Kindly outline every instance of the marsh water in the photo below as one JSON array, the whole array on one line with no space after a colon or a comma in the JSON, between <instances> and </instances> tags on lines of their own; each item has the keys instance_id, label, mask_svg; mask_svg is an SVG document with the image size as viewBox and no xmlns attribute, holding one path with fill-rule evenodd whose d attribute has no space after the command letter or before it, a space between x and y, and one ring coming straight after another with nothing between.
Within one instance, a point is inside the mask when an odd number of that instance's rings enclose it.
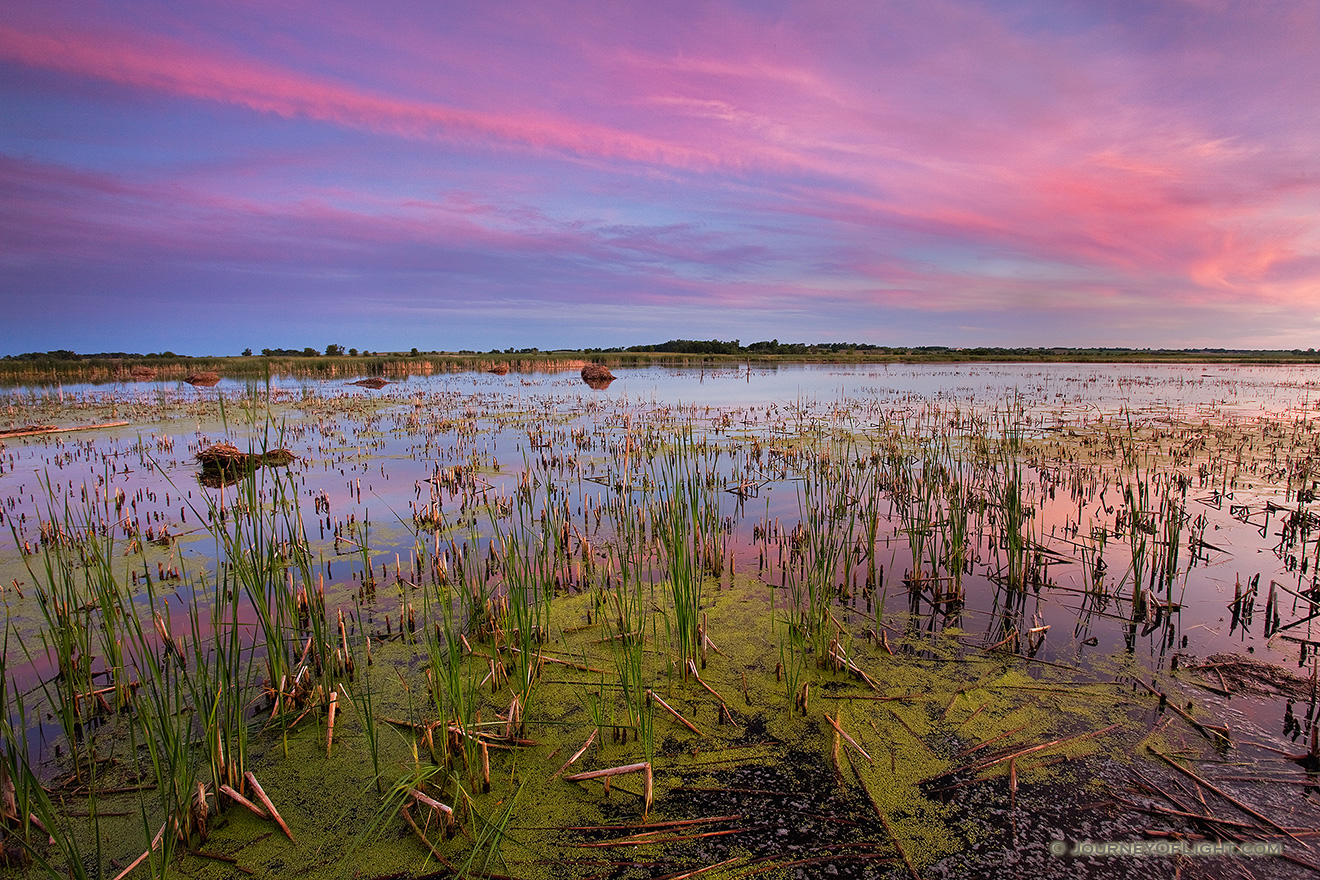
<instances>
[{"instance_id":1,"label":"marsh water","mask_svg":"<svg viewBox=\"0 0 1320 880\"><path fill-rule=\"evenodd\" d=\"M1038 875L1205 876L1260 870L1307 873L1317 767L1315 678L1320 368L1204 365L748 366L621 369L606 388L591 390L575 372L411 376L372 390L341 379L23 387L0 396L0 429L47 425L88 429L0 439L6 654L8 775L29 781L25 813L44 819L55 845L13 821L6 840L16 869L112 877L144 851L147 873L408 876L439 870L474 876L968 876L1005 862ZM1288 856L1131 859L1051 856L1051 842L1081 840L1277 842ZM204 474L196 455L224 441L252 455L287 448L293 462ZM244 790L250 770L289 823L295 841L218 789ZM564 774L644 765L642 770L568 783ZM172 737L176 750L158 755L147 741Z\"/></svg>"}]
</instances>

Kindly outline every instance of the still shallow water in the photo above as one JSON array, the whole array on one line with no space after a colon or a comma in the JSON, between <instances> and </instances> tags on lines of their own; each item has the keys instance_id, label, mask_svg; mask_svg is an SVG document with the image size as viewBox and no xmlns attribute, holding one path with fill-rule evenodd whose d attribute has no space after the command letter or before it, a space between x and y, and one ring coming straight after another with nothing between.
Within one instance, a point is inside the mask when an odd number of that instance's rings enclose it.
<instances>
[{"instance_id":1,"label":"still shallow water","mask_svg":"<svg viewBox=\"0 0 1320 880\"><path fill-rule=\"evenodd\" d=\"M642 500L632 438L689 425L717 505L727 557L764 587L757 601L783 607L793 569L793 536L812 502L803 489L820 460L865 462L893 428L957 438L976 502L959 602L940 601L911 554L910 535L934 533L931 524L912 526L910 497L894 489L898 473L917 481L934 472L917 443L874 486L882 502L874 550L879 582L868 587L861 560L837 573L832 613L854 637L903 639L949 631L972 647L996 646L1011 631L1030 662L1098 670L1115 657L1135 660L1152 675L1169 673L1174 655L1195 659L1229 651L1308 668L1318 540L1309 527L1320 368L1016 364L625 370L607 390L589 391L575 373L411 377L376 392L334 381L275 380L267 409L265 385L224 381L213 390L166 383L13 391L2 401L12 424L130 421L120 429L8 440L0 455L1 528L15 537L2 563L10 625L29 634L41 625L30 600L34 584L17 551L39 556L45 523L63 522L64 510L111 509L125 540L145 541L146 555L125 554L125 577L166 575L174 631L182 631L192 585L216 581L219 552L203 518L211 511L234 515L235 489L200 485L194 455L215 441L229 440L241 448L288 447L299 459L287 469L329 602L350 602L368 579L387 583L411 572L418 549L441 548L441 534L413 524L430 506L444 516L443 539L490 551L490 509L535 480L534 516L565 509L573 528L599 547L617 540L598 515L620 494ZM1125 485L1155 484L1147 516L1166 498L1179 504L1179 559L1172 579L1149 592L1157 607L1134 616L1130 578L1132 538L1122 527ZM1006 590L1000 485L969 464L978 437L997 441L1018 431L1034 449L1021 455L1028 541L1039 567L1026 589ZM1289 746L1276 732L1285 711L1283 698L1267 696L1216 707L1258 742ZM402 624L397 592L359 603L357 626L393 630ZM41 654L26 668L11 645L9 673L24 691L53 671ZM1096 529L1107 534L1108 567L1096 577ZM1097 436L1119 445L1100 455L1088 442ZM745 628L749 642L777 638ZM59 734L47 724L43 741L56 744ZM1286 540L1287 522L1306 527ZM1233 601L1255 581L1255 594Z\"/></svg>"},{"instance_id":2,"label":"still shallow water","mask_svg":"<svg viewBox=\"0 0 1320 880\"><path fill-rule=\"evenodd\" d=\"M212 389L195 389L178 382L9 391L10 420L22 424L21 413L43 408L80 422L127 418L132 425L93 435L68 434L9 441L0 458L0 494L5 521L29 547L39 536L39 521L51 519L42 484L64 486L63 497L78 504L84 487L103 500L121 489L142 529L197 535L200 524L188 512L206 493L219 502L221 492L197 485L192 454L218 440L286 446L301 458L295 466L308 523L322 521L312 502L323 497L332 513L330 530L347 515L379 526L371 548L380 560L407 553L415 542L405 527L421 499L418 489L439 469L475 462L501 466L489 476L493 489L507 494L537 450L526 426L537 419L611 436L625 417L690 423L706 434L737 438L841 426L865 439L882 419L932 411L989 413L988 432L997 431L994 415L1019 406L1027 432L1086 425L1108 418L1186 423L1314 418L1320 398L1320 368L1201 365L982 364L961 366L808 365L707 370L657 367L617 370L618 379L603 391L587 390L575 373L415 376L376 392L339 381L275 380L270 389L280 404L274 427L245 425L244 402L260 396L265 386L227 381ZM1222 624L1224 601L1239 580L1285 574L1263 515L1233 516L1233 507L1290 503L1278 486L1259 478L1231 499L1193 490L1188 515L1205 515L1206 542L1224 552L1211 552L1185 573L1182 631L1194 653L1251 645L1253 636ZM724 497L725 514L736 520L732 552L754 558L750 531L756 521L796 521L800 501L793 481L770 480L753 501ZM1070 505L1042 498L1038 502L1042 534L1060 531L1067 521ZM1053 629L1077 619L1074 603L1062 598L1034 608ZM906 550L898 533L885 539L891 577ZM1085 648L1052 638L1045 656L1084 653ZM1098 635L1102 653L1116 647L1119 631L1101 626ZM183 555L214 557L206 541L193 540ZM344 580L350 565L325 565L332 582ZM1061 563L1050 572L1065 583L1076 566ZM222 423L214 402L229 401ZM1086 509L1071 518L1088 527ZM593 454L580 456L589 473Z\"/></svg>"}]
</instances>

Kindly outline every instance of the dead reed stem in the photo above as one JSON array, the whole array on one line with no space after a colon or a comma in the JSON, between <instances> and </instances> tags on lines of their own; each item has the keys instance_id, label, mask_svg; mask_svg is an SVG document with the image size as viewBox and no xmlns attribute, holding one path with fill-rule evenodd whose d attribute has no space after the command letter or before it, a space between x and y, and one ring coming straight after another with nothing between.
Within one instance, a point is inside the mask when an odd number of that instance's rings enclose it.
<instances>
[{"instance_id":1,"label":"dead reed stem","mask_svg":"<svg viewBox=\"0 0 1320 880\"><path fill-rule=\"evenodd\" d=\"M1244 812L1278 832L1285 835L1309 850L1311 847L1283 827L1253 808L1234 797L1194 772L1182 766L1169 757L1148 744L1146 748L1168 765L1192 779L1199 784L1217 794Z\"/></svg>"},{"instance_id":2,"label":"dead reed stem","mask_svg":"<svg viewBox=\"0 0 1320 880\"><path fill-rule=\"evenodd\" d=\"M668 712L684 726L699 736L703 735L700 729L699 729L661 698L649 689L646 692L648 698L652 699Z\"/></svg>"},{"instance_id":3,"label":"dead reed stem","mask_svg":"<svg viewBox=\"0 0 1320 880\"><path fill-rule=\"evenodd\" d=\"M289 828L260 785L252 772L245 772L245 778L261 802L269 812L270 816L292 842L296 842Z\"/></svg>"}]
</instances>

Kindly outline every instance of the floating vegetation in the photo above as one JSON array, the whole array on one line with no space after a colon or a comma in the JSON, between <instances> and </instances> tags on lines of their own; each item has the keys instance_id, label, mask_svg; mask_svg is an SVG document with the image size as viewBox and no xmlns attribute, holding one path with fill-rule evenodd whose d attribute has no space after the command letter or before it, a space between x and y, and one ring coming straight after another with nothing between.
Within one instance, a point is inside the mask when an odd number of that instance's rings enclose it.
<instances>
[{"instance_id":1,"label":"floating vegetation","mask_svg":"<svg viewBox=\"0 0 1320 880\"><path fill-rule=\"evenodd\" d=\"M594 390L605 390L617 378L605 364L593 362L583 365L580 375L583 381Z\"/></svg>"},{"instance_id":2,"label":"floating vegetation","mask_svg":"<svg viewBox=\"0 0 1320 880\"><path fill-rule=\"evenodd\" d=\"M1270 875L1304 875L1316 859L1303 847L1320 816L1305 794L1320 763L1316 665L1320 636L1318 374L1185 371L1021 368L995 387L978 368L919 377L949 390L900 389L880 370L827 395L756 395L752 370L645 375L646 382L687 381L684 394L658 395L626 370L607 394L584 393L574 372L497 381L482 371L401 382L370 396L335 383L271 383L201 396L190 389L9 394L11 425L84 424L83 434L7 435L0 450L0 521L14 541L0 557L6 624L0 683L0 794L6 870L20 876L210 875L217 869L278 875L296 857L310 876L625 877L754 876L940 877L991 874L1007 862L1042 876L1072 876L1090 865L1049 853L1059 839L1283 842ZM222 479L192 481L194 462Z\"/></svg>"},{"instance_id":3,"label":"floating vegetation","mask_svg":"<svg viewBox=\"0 0 1320 880\"><path fill-rule=\"evenodd\" d=\"M203 387L207 388L214 387L220 383L221 377L218 372L210 371L190 373L184 377L183 381L195 387ZM133 379L140 379L144 377L134 375Z\"/></svg>"},{"instance_id":4,"label":"floating vegetation","mask_svg":"<svg viewBox=\"0 0 1320 880\"><path fill-rule=\"evenodd\" d=\"M231 444L222 442L210 445L194 456L203 468L198 478L203 485L212 488L235 483L246 474L260 467L286 467L298 458L289 450L280 448L258 452L246 453Z\"/></svg>"}]
</instances>

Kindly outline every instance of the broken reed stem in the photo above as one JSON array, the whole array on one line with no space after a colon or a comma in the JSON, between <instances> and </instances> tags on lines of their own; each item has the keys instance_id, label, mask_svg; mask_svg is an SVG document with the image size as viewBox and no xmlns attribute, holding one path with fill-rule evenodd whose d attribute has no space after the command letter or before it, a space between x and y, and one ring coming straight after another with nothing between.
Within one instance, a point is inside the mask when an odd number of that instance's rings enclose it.
<instances>
[{"instance_id":1,"label":"broken reed stem","mask_svg":"<svg viewBox=\"0 0 1320 880\"><path fill-rule=\"evenodd\" d=\"M730 865L743 859L743 856L735 856L724 861L717 863L706 865L702 867L684 872L666 875L656 880L687 880L690 878L706 872Z\"/></svg>"},{"instance_id":2,"label":"broken reed stem","mask_svg":"<svg viewBox=\"0 0 1320 880\"><path fill-rule=\"evenodd\" d=\"M856 740L843 730L838 722L826 713L822 713L824 718L843 739L866 759L868 763L873 763L873 759L869 754Z\"/></svg>"},{"instance_id":3,"label":"broken reed stem","mask_svg":"<svg viewBox=\"0 0 1320 880\"><path fill-rule=\"evenodd\" d=\"M603 670L599 670L586 665L548 655L542 652L538 652L536 656L538 662L558 665L577 670L597 674L605 674ZM518 654L522 653L521 649L511 646L505 646L505 650Z\"/></svg>"},{"instance_id":4,"label":"broken reed stem","mask_svg":"<svg viewBox=\"0 0 1320 880\"><path fill-rule=\"evenodd\" d=\"M1259 826L1252 824L1219 818L1209 814L1204 814L1168 808L1153 804L1145 805L1130 804L1132 809L1154 815L1164 815L1184 818L1201 822L1208 822L1240 830L1259 831Z\"/></svg>"},{"instance_id":5,"label":"broken reed stem","mask_svg":"<svg viewBox=\"0 0 1320 880\"><path fill-rule=\"evenodd\" d=\"M271 817L263 808L254 803L237 791L226 784L219 785L219 791L227 796L236 803L247 809L255 815L264 820L269 820Z\"/></svg>"},{"instance_id":6,"label":"broken reed stem","mask_svg":"<svg viewBox=\"0 0 1320 880\"><path fill-rule=\"evenodd\" d=\"M590 747L594 743L597 733L594 729L586 741L551 777L551 781L562 775L566 769L576 762Z\"/></svg>"},{"instance_id":7,"label":"broken reed stem","mask_svg":"<svg viewBox=\"0 0 1320 880\"><path fill-rule=\"evenodd\" d=\"M703 680L698 672L696 665L690 658L688 661L688 667L696 680L706 691L718 700L722 705L727 705L723 697Z\"/></svg>"},{"instance_id":8,"label":"broken reed stem","mask_svg":"<svg viewBox=\"0 0 1320 880\"><path fill-rule=\"evenodd\" d=\"M679 836L671 836L665 837L655 836L658 832L649 832L615 840L597 841L569 844L575 848L604 849L630 847L646 844L654 845L661 844L682 843L709 838L733 835L746 832L747 828L734 828L724 830Z\"/></svg>"},{"instance_id":9,"label":"broken reed stem","mask_svg":"<svg viewBox=\"0 0 1320 880\"><path fill-rule=\"evenodd\" d=\"M409 790L408 794L416 801L434 810L447 817L452 817L453 813L452 808L434 799L414 788Z\"/></svg>"},{"instance_id":10,"label":"broken reed stem","mask_svg":"<svg viewBox=\"0 0 1320 880\"><path fill-rule=\"evenodd\" d=\"M977 773L1008 761L1018 759L1024 755L1032 755L1036 752L1042 752L1046 749L1091 738L1095 736L1103 736L1120 724L1112 724L1100 730L1074 736L1066 736L1062 739L1051 740L1011 754L986 760L959 770L952 770L952 773L961 772L962 769L969 769ZM941 773L941 776L949 776L949 773Z\"/></svg>"},{"instance_id":11,"label":"broken reed stem","mask_svg":"<svg viewBox=\"0 0 1320 880\"><path fill-rule=\"evenodd\" d=\"M1134 675L1131 679L1150 693L1151 697L1158 697L1163 706L1169 706L1174 714L1178 716L1193 727L1208 740L1223 739L1227 744L1229 740L1229 728L1220 724L1203 724L1175 705L1167 695L1151 686Z\"/></svg>"},{"instance_id":12,"label":"broken reed stem","mask_svg":"<svg viewBox=\"0 0 1320 880\"><path fill-rule=\"evenodd\" d=\"M741 821L744 817L744 813L693 819L642 823L629 825L554 826L550 830L569 832L628 831L635 832L662 829L668 829L718 823L734 822ZM545 829L527 829L531 830L547 830Z\"/></svg>"},{"instance_id":13,"label":"broken reed stem","mask_svg":"<svg viewBox=\"0 0 1320 880\"><path fill-rule=\"evenodd\" d=\"M1100 736L1122 725L1115 723L1105 728L1095 731L1055 740L995 758L985 760L979 763L971 764L938 774L930 779L939 779L962 772L979 772L1007 761L1013 760L1026 755L1089 738Z\"/></svg>"},{"instance_id":14,"label":"broken reed stem","mask_svg":"<svg viewBox=\"0 0 1320 880\"><path fill-rule=\"evenodd\" d=\"M849 765L877 815L907 868L913 880L921 880L920 876L912 863L901 842L890 823L885 813L876 800L867 786L864 779L852 762L851 753L846 753Z\"/></svg>"},{"instance_id":15,"label":"broken reed stem","mask_svg":"<svg viewBox=\"0 0 1320 880\"><path fill-rule=\"evenodd\" d=\"M326 750L327 758L331 757L331 749L336 711L337 701L337 691L333 688L329 695L328 706L327 731L326 742Z\"/></svg>"},{"instance_id":16,"label":"broken reed stem","mask_svg":"<svg viewBox=\"0 0 1320 880\"><path fill-rule=\"evenodd\" d=\"M252 771L247 771L244 777L262 803L269 812L270 816L292 842L296 842L289 828L260 785Z\"/></svg>"},{"instance_id":17,"label":"broken reed stem","mask_svg":"<svg viewBox=\"0 0 1320 880\"><path fill-rule=\"evenodd\" d=\"M446 860L430 841L426 837L422 830L416 823L407 807L404 807L401 812L407 823L412 829L418 838L428 849L432 855L438 862L456 875L458 875L451 863Z\"/></svg>"},{"instance_id":18,"label":"broken reed stem","mask_svg":"<svg viewBox=\"0 0 1320 880\"><path fill-rule=\"evenodd\" d=\"M648 817L653 803L653 773L649 761L644 772L644 817Z\"/></svg>"},{"instance_id":19,"label":"broken reed stem","mask_svg":"<svg viewBox=\"0 0 1320 880\"><path fill-rule=\"evenodd\" d=\"M633 764L593 771L589 771L564 777L565 781L573 782L584 781L600 778L604 780L608 789L609 779L614 776L638 772L644 773L644 816L649 814L653 798L653 774L650 762L642 762Z\"/></svg>"},{"instance_id":20,"label":"broken reed stem","mask_svg":"<svg viewBox=\"0 0 1320 880\"><path fill-rule=\"evenodd\" d=\"M1253 808L1237 799L1220 788L1194 772L1182 766L1169 757L1148 744L1146 748L1170 766L1217 794L1244 812L1278 832L1283 834L1309 850L1311 847L1286 829Z\"/></svg>"},{"instance_id":21,"label":"broken reed stem","mask_svg":"<svg viewBox=\"0 0 1320 880\"><path fill-rule=\"evenodd\" d=\"M831 758L837 784L841 790L844 786L844 780L841 761L842 741L838 732L836 731L832 739Z\"/></svg>"},{"instance_id":22,"label":"broken reed stem","mask_svg":"<svg viewBox=\"0 0 1320 880\"><path fill-rule=\"evenodd\" d=\"M46 434L72 432L128 426L130 422L124 421L66 427L43 427L30 430L20 430L0 432L0 440Z\"/></svg>"},{"instance_id":23,"label":"broken reed stem","mask_svg":"<svg viewBox=\"0 0 1320 880\"><path fill-rule=\"evenodd\" d=\"M189 855L223 862L230 865L234 869L250 876L254 874L253 871L238 864L236 858L219 854L196 849L187 850Z\"/></svg>"},{"instance_id":24,"label":"broken reed stem","mask_svg":"<svg viewBox=\"0 0 1320 880\"><path fill-rule=\"evenodd\" d=\"M648 761L616 767L584 772L564 777L565 781L574 782L615 776L630 773L639 772L650 767Z\"/></svg>"},{"instance_id":25,"label":"broken reed stem","mask_svg":"<svg viewBox=\"0 0 1320 880\"><path fill-rule=\"evenodd\" d=\"M905 719L894 710L893 707L886 704L884 707L900 724L911 736L913 740L923 747L929 753L934 754L934 752L930 747L912 728Z\"/></svg>"},{"instance_id":26,"label":"broken reed stem","mask_svg":"<svg viewBox=\"0 0 1320 880\"><path fill-rule=\"evenodd\" d=\"M1226 744L1231 742L1229 728L1225 725L1212 725L1199 722L1171 701L1167 701L1165 705L1200 733L1213 741L1223 740Z\"/></svg>"},{"instance_id":27,"label":"broken reed stem","mask_svg":"<svg viewBox=\"0 0 1320 880\"><path fill-rule=\"evenodd\" d=\"M1021 731L1027 727L1027 723L1016 728L1003 732L988 739L977 745L972 746L953 756L953 760L960 759L989 745L999 740Z\"/></svg>"},{"instance_id":28,"label":"broken reed stem","mask_svg":"<svg viewBox=\"0 0 1320 880\"><path fill-rule=\"evenodd\" d=\"M116 876L113 880L122 880L126 877L154 851L158 848L162 840L168 821L162 825L162 826L151 842L150 847L139 856Z\"/></svg>"},{"instance_id":29,"label":"broken reed stem","mask_svg":"<svg viewBox=\"0 0 1320 880\"><path fill-rule=\"evenodd\" d=\"M648 698L652 699L668 712L684 726L699 736L703 735L701 731L697 727L669 705L669 704L649 689L646 692Z\"/></svg>"},{"instance_id":30,"label":"broken reed stem","mask_svg":"<svg viewBox=\"0 0 1320 880\"><path fill-rule=\"evenodd\" d=\"M960 730L973 720L978 715L989 705L989 701L983 703L958 725L957 730Z\"/></svg>"},{"instance_id":31,"label":"broken reed stem","mask_svg":"<svg viewBox=\"0 0 1320 880\"><path fill-rule=\"evenodd\" d=\"M453 809L414 788L408 790L408 795L415 801L427 807L440 817L443 827L443 832L447 838L452 836L455 820Z\"/></svg>"}]
</instances>

